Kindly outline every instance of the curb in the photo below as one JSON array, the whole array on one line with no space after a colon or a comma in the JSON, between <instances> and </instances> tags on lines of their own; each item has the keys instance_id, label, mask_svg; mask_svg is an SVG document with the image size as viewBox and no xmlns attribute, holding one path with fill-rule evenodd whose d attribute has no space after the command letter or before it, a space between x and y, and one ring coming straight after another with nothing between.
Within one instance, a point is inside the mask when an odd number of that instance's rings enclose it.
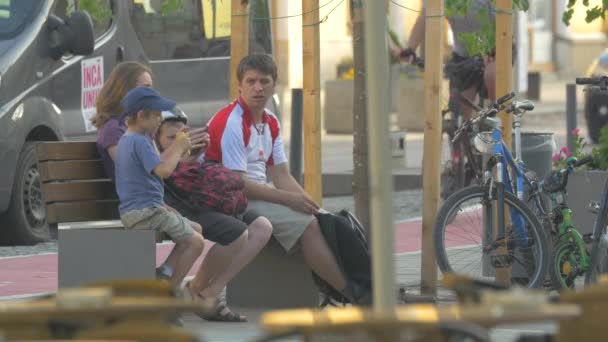
<instances>
[{"instance_id":1,"label":"curb","mask_svg":"<svg viewBox=\"0 0 608 342\"><path fill-rule=\"evenodd\" d=\"M349 196L353 194L352 187L353 177L353 173L333 173L331 174L323 174L322 180L323 184L323 197ZM422 176L419 170L414 170L414 173L410 174L393 174L393 191L415 190L422 188Z\"/></svg>"}]
</instances>

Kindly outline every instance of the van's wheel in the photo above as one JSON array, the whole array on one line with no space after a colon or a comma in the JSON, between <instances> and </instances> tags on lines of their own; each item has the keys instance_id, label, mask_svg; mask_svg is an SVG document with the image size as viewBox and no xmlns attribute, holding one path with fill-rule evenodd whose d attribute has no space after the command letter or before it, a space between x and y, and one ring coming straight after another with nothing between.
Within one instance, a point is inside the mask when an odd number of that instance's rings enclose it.
<instances>
[{"instance_id":1,"label":"van's wheel","mask_svg":"<svg viewBox=\"0 0 608 342\"><path fill-rule=\"evenodd\" d=\"M42 188L35 153L35 142L26 142L21 152L18 162L14 180L10 206L4 218L5 225L1 231L3 237L2 241L6 244L27 245L35 244L49 239L50 235L50 229L47 223L45 205L42 193Z\"/></svg>"}]
</instances>

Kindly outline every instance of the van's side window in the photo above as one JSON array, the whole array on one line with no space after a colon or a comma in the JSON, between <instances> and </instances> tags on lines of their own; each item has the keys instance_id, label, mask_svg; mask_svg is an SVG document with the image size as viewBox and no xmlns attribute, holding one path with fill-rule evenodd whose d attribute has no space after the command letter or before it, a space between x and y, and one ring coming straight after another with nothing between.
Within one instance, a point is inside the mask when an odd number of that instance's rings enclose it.
<instances>
[{"instance_id":1,"label":"van's side window","mask_svg":"<svg viewBox=\"0 0 608 342\"><path fill-rule=\"evenodd\" d=\"M138 36L149 59L154 60L167 60L230 56L230 1L192 0L182 0L183 6L173 8L167 0L130 0L132 5L130 11L131 22Z\"/></svg>"},{"instance_id":2,"label":"van's side window","mask_svg":"<svg viewBox=\"0 0 608 342\"><path fill-rule=\"evenodd\" d=\"M78 0L79 5L79 9L89 12L91 16L93 23L95 38L102 36L110 27L112 23L113 11L112 0Z\"/></svg>"},{"instance_id":3,"label":"van's side window","mask_svg":"<svg viewBox=\"0 0 608 342\"><path fill-rule=\"evenodd\" d=\"M80 10L87 11L90 15L93 23L95 38L98 38L104 34L111 26L113 13L112 0L59 0L55 2L55 6L52 13L66 21L74 10L78 9Z\"/></svg>"},{"instance_id":4,"label":"van's side window","mask_svg":"<svg viewBox=\"0 0 608 342\"><path fill-rule=\"evenodd\" d=\"M55 6L53 9L53 14L58 17L65 21L69 18L71 12L75 10L77 0L59 0L55 2Z\"/></svg>"}]
</instances>

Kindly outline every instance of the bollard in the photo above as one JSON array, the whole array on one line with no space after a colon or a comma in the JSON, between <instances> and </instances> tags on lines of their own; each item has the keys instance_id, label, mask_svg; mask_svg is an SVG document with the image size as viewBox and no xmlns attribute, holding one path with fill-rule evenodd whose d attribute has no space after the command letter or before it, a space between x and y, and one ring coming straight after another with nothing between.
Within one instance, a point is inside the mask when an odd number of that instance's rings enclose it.
<instances>
[{"instance_id":1,"label":"bollard","mask_svg":"<svg viewBox=\"0 0 608 342\"><path fill-rule=\"evenodd\" d=\"M290 154L290 161L289 165L291 174L301 186L302 184L302 141L303 101L303 90L300 88L292 89L292 99L291 122Z\"/></svg>"},{"instance_id":2,"label":"bollard","mask_svg":"<svg viewBox=\"0 0 608 342\"><path fill-rule=\"evenodd\" d=\"M566 84L566 128L567 146L569 151L573 151L574 147L575 138L572 134L572 132L577 126L577 115L576 92L576 84Z\"/></svg>"}]
</instances>

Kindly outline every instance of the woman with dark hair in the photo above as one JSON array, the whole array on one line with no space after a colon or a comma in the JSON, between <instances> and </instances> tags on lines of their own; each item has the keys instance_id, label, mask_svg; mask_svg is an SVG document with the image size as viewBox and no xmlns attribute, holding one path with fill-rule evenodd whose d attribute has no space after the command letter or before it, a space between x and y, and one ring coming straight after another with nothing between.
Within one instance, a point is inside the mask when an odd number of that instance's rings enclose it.
<instances>
[{"instance_id":1,"label":"woman with dark hair","mask_svg":"<svg viewBox=\"0 0 608 342\"><path fill-rule=\"evenodd\" d=\"M150 69L145 65L138 62L122 62L113 69L98 95L96 105L97 112L91 119L92 124L98 129L97 140L97 147L102 159L105 171L107 176L114 181L114 157L117 143L120 138L126 132L126 124L119 119L123 111L120 102L129 91L134 88L139 86L152 87L152 74Z\"/></svg>"}]
</instances>

